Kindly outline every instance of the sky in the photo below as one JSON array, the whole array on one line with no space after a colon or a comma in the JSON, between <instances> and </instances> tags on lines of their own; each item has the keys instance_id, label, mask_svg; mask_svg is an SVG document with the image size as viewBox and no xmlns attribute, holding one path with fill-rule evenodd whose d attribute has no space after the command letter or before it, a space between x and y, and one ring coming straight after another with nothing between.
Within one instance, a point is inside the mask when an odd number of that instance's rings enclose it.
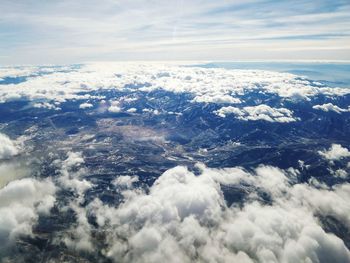
<instances>
[{"instance_id":1,"label":"sky","mask_svg":"<svg viewBox=\"0 0 350 263\"><path fill-rule=\"evenodd\" d=\"M350 0L318 0L313 1L299 0L290 1L254 0L220 0L216 1L204 0L177 0L171 1L149 0L136 0L132 1L120 0L0 0L0 65L30 64L78 63L87 61L164 60L202 60L217 61L248 60L350 60Z\"/></svg>"}]
</instances>

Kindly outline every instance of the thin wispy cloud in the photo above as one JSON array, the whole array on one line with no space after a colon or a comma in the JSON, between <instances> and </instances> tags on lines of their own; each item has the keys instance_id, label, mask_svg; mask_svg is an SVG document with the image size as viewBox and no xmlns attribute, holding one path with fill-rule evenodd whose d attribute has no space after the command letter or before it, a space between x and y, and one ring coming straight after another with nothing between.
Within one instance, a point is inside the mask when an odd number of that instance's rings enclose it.
<instances>
[{"instance_id":1,"label":"thin wispy cloud","mask_svg":"<svg viewBox=\"0 0 350 263\"><path fill-rule=\"evenodd\" d=\"M262 0L242 1L219 1L197 0L185 1L181 0L171 1L114 1L110 0L98 1L32 1L19 1L1 0L0 34L0 64L37 63L65 63L96 60L222 60L257 59L350 59L350 5L349 1L288 1L266 1Z\"/></svg>"}]
</instances>

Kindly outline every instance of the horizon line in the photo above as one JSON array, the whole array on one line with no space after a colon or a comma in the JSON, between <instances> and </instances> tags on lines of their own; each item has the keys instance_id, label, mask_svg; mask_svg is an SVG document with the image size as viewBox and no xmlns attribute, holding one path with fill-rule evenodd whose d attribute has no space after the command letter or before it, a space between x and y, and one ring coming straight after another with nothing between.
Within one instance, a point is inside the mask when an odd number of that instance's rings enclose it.
<instances>
[{"instance_id":1,"label":"horizon line","mask_svg":"<svg viewBox=\"0 0 350 263\"><path fill-rule=\"evenodd\" d=\"M4 68L9 67L24 67L47 66L58 66L86 64L109 63L154 63L170 63L168 64L174 63L178 64L182 63L187 64L196 64L201 63L205 64L214 63L271 63L320 63L328 64L326 63L343 64L350 64L350 60L330 59L332 60L326 59L240 59L238 60L98 60L86 61L67 63L44 63L22 64L1 64L0 62L0 67Z\"/></svg>"}]
</instances>

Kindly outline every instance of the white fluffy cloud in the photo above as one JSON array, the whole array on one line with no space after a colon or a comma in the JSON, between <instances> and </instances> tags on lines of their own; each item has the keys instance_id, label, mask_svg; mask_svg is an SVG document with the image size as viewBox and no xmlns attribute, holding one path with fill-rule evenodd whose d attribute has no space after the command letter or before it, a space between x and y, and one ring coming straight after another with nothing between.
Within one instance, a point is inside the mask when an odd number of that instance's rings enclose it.
<instances>
[{"instance_id":1,"label":"white fluffy cloud","mask_svg":"<svg viewBox=\"0 0 350 263\"><path fill-rule=\"evenodd\" d=\"M46 102L41 102L37 103L34 103L33 106L35 108L43 108L56 110L60 110L60 108L53 104Z\"/></svg>"},{"instance_id":2,"label":"white fluffy cloud","mask_svg":"<svg viewBox=\"0 0 350 263\"><path fill-rule=\"evenodd\" d=\"M26 67L22 68L14 67L1 67L0 70L0 80L5 78L8 77L14 78L17 77L24 76L28 76L34 74L36 73L34 72L38 72L39 68L37 67Z\"/></svg>"},{"instance_id":3,"label":"white fluffy cloud","mask_svg":"<svg viewBox=\"0 0 350 263\"><path fill-rule=\"evenodd\" d=\"M0 189L5 186L5 185L11 181L25 177L29 175L31 171L30 168L23 163L21 162L3 162L5 163L0 163Z\"/></svg>"},{"instance_id":4,"label":"white fluffy cloud","mask_svg":"<svg viewBox=\"0 0 350 263\"><path fill-rule=\"evenodd\" d=\"M346 179L348 176L349 175L346 170L342 169L338 169L333 172L331 173L336 177L340 177L338 178Z\"/></svg>"},{"instance_id":5,"label":"white fluffy cloud","mask_svg":"<svg viewBox=\"0 0 350 263\"><path fill-rule=\"evenodd\" d=\"M6 159L19 153L18 147L14 141L12 141L9 137L4 134L0 133L0 159Z\"/></svg>"},{"instance_id":6,"label":"white fluffy cloud","mask_svg":"<svg viewBox=\"0 0 350 263\"><path fill-rule=\"evenodd\" d=\"M195 175L184 167L177 167L167 171L145 192L140 189L130 187L123 190L124 202L117 207L105 205L98 199L89 204L88 211L95 215L100 229L106 233L107 248L102 252L116 262L198 262L349 262L350 253L341 239L323 230L316 215L331 215L350 227L350 217L348 212L350 208L350 185L346 184L319 189L309 184L293 184L293 178L298 175L298 171L291 169L284 171L274 167L260 166L252 174L240 168L211 169L199 164L201 175ZM241 205L227 206L220 185L225 185L243 190L247 195ZM256 192L266 192L271 198L271 204L264 204ZM133 181L131 177L115 180L123 184Z\"/></svg>"},{"instance_id":7,"label":"white fluffy cloud","mask_svg":"<svg viewBox=\"0 0 350 263\"><path fill-rule=\"evenodd\" d=\"M93 104L89 103L85 102L87 103L83 103L79 105L80 110L81 109L84 109L93 107Z\"/></svg>"},{"instance_id":8,"label":"white fluffy cloud","mask_svg":"<svg viewBox=\"0 0 350 263\"><path fill-rule=\"evenodd\" d=\"M113 106L113 105L109 107L108 110L109 112L116 113L121 112L122 109L118 106Z\"/></svg>"},{"instance_id":9,"label":"white fluffy cloud","mask_svg":"<svg viewBox=\"0 0 350 263\"><path fill-rule=\"evenodd\" d=\"M93 252L93 245L91 239L91 227L88 221L85 209L83 208L77 203L73 201L70 203L69 208L73 210L77 218L76 223L67 230L67 234L63 238L63 243L69 248L73 250Z\"/></svg>"},{"instance_id":10,"label":"white fluffy cloud","mask_svg":"<svg viewBox=\"0 0 350 263\"><path fill-rule=\"evenodd\" d=\"M279 122L284 123L290 122L297 121L297 118L293 117L293 112L285 108L271 108L270 106L262 104L257 106L249 106L241 108L231 106L223 107L216 111L214 113L223 118L230 114L235 115L238 119L246 121L251 120L255 121L256 120L262 120L272 122Z\"/></svg>"},{"instance_id":11,"label":"white fluffy cloud","mask_svg":"<svg viewBox=\"0 0 350 263\"><path fill-rule=\"evenodd\" d=\"M75 194L73 199L63 209L71 209L76 215L76 222L55 240L73 250L96 253L96 243L105 244L102 254L116 262L179 262L233 262L343 262L350 261L350 253L340 238L324 231L317 216L331 216L350 228L350 184L346 183L329 187L314 182L295 184L299 171L291 168L284 170L269 166L260 166L251 173L239 167L219 169L208 168L202 164L196 165L201 174L195 175L185 167L179 166L165 172L148 189L138 188L135 183L139 181L138 176L119 176L112 182L124 197L124 201L117 206L104 204L97 198L85 207L81 205L85 201L83 194L94 185L82 178L86 174L82 152L68 152L65 160L57 162L61 174L57 179L58 184L65 189L72 190ZM55 201L56 186L49 179L41 181L28 178L11 182L0 191L0 237L12 240L19 235L30 235L40 213L48 213ZM222 189L223 185L233 189L240 189L245 195L240 204L236 203L230 206L226 203ZM88 215L96 216L97 229L88 222ZM267 205L259 193L264 193L270 201ZM92 232L105 233L96 240Z\"/></svg>"},{"instance_id":12,"label":"white fluffy cloud","mask_svg":"<svg viewBox=\"0 0 350 263\"><path fill-rule=\"evenodd\" d=\"M49 67L41 66L20 66L12 67L8 66L10 67L0 67L0 79L3 79L7 77L13 78L20 77L38 76L39 74L52 73L58 70L58 69L62 71L67 71L72 70L72 66L64 66L57 68L58 67L53 67L47 66Z\"/></svg>"},{"instance_id":13,"label":"white fluffy cloud","mask_svg":"<svg viewBox=\"0 0 350 263\"><path fill-rule=\"evenodd\" d=\"M85 201L84 196L86 191L93 187L93 184L82 177L88 172L83 165L85 161L81 152L73 152L71 151L67 153L67 158L62 161L58 160L56 163L60 169L61 176L57 180L61 188L72 191L76 197L72 199L67 206L62 208L63 210L70 209L76 214L76 222L67 230L61 241L69 248L74 250L93 252L93 246L91 240L91 227L87 219L86 211L81 207L81 203Z\"/></svg>"},{"instance_id":14,"label":"white fluffy cloud","mask_svg":"<svg viewBox=\"0 0 350 263\"><path fill-rule=\"evenodd\" d=\"M326 159L333 161L334 160L338 160L343 158L350 157L350 152L347 148L343 147L339 144L332 144L330 148L328 150L318 151L319 154Z\"/></svg>"},{"instance_id":15,"label":"white fluffy cloud","mask_svg":"<svg viewBox=\"0 0 350 263\"><path fill-rule=\"evenodd\" d=\"M345 112L349 112L350 110L350 108L346 109L344 109L332 104L333 103L326 103L328 104L316 105L312 107L315 109L321 110L326 112L333 111L340 114L340 113Z\"/></svg>"},{"instance_id":16,"label":"white fluffy cloud","mask_svg":"<svg viewBox=\"0 0 350 263\"><path fill-rule=\"evenodd\" d=\"M74 167L84 163L85 162L81 152L73 152L69 151L67 154L67 158L63 161L63 169L70 169Z\"/></svg>"},{"instance_id":17,"label":"white fluffy cloud","mask_svg":"<svg viewBox=\"0 0 350 263\"><path fill-rule=\"evenodd\" d=\"M130 113L134 113L138 110L135 108L130 108L126 111Z\"/></svg>"},{"instance_id":18,"label":"white fluffy cloud","mask_svg":"<svg viewBox=\"0 0 350 263\"><path fill-rule=\"evenodd\" d=\"M139 180L138 176L120 176L115 179L112 183L117 186L121 186L124 187L131 188L134 182L135 183L139 181Z\"/></svg>"},{"instance_id":19,"label":"white fluffy cloud","mask_svg":"<svg viewBox=\"0 0 350 263\"><path fill-rule=\"evenodd\" d=\"M47 214L53 206L55 201L55 194L56 188L50 179L43 180L39 181L31 178L24 178L26 179L16 180L8 183L4 188L0 189L0 239L11 241L18 236L23 235L32 235L32 227L37 221L40 213Z\"/></svg>"},{"instance_id":20,"label":"white fluffy cloud","mask_svg":"<svg viewBox=\"0 0 350 263\"><path fill-rule=\"evenodd\" d=\"M83 95L78 93L104 89L126 90L128 85L140 86L139 90L148 91L159 89L179 93L185 92L194 94L194 102L223 103L239 103L240 99L236 97L252 91L259 91L270 94L276 94L282 98L302 98L306 99L321 94L328 96L342 96L350 93L349 89L323 87L315 86L309 81L292 74L258 70L231 70L215 68L183 67L175 63L123 63L103 63L87 64L78 69L61 72L53 72L49 74L29 77L26 81L16 84L0 85L0 102L24 98L32 100L43 99L59 102L72 99L80 99L103 98L87 94Z\"/></svg>"},{"instance_id":21,"label":"white fluffy cloud","mask_svg":"<svg viewBox=\"0 0 350 263\"><path fill-rule=\"evenodd\" d=\"M238 98L236 98L226 94L222 94L218 93L219 94L208 94L197 96L192 100L195 102L214 103L220 104L221 103L237 104L241 103L241 100Z\"/></svg>"},{"instance_id":22,"label":"white fluffy cloud","mask_svg":"<svg viewBox=\"0 0 350 263\"><path fill-rule=\"evenodd\" d=\"M122 108L120 106L120 102L118 101L111 101L110 104L109 108L108 106L108 111L113 113L117 113L122 111Z\"/></svg>"},{"instance_id":23,"label":"white fluffy cloud","mask_svg":"<svg viewBox=\"0 0 350 263\"><path fill-rule=\"evenodd\" d=\"M86 190L90 189L93 186L90 182L82 178L81 178L86 172L85 168L79 166L85 162L81 152L68 152L67 157L63 162L59 162L61 166L60 173L61 171L61 175L58 179L59 184L60 183L63 188L73 190L78 196L79 201L81 201Z\"/></svg>"}]
</instances>

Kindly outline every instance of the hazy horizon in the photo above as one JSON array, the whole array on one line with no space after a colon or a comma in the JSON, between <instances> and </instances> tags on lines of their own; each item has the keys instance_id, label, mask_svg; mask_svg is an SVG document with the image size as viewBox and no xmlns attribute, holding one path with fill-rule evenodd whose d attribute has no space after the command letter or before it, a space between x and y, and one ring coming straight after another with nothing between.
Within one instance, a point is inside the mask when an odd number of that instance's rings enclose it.
<instances>
[{"instance_id":1,"label":"hazy horizon","mask_svg":"<svg viewBox=\"0 0 350 263\"><path fill-rule=\"evenodd\" d=\"M0 35L2 39L0 46L0 65L35 64L62 64L79 63L87 61L137 61L141 60L154 61L200 60L211 61L268 60L350 60L350 1L309 1L301 0L291 3L287 1L263 1L259 0L243 1L202 1L198 0L165 2L159 1L99 1L97 5L96 1L17 1L1 0Z\"/></svg>"}]
</instances>

